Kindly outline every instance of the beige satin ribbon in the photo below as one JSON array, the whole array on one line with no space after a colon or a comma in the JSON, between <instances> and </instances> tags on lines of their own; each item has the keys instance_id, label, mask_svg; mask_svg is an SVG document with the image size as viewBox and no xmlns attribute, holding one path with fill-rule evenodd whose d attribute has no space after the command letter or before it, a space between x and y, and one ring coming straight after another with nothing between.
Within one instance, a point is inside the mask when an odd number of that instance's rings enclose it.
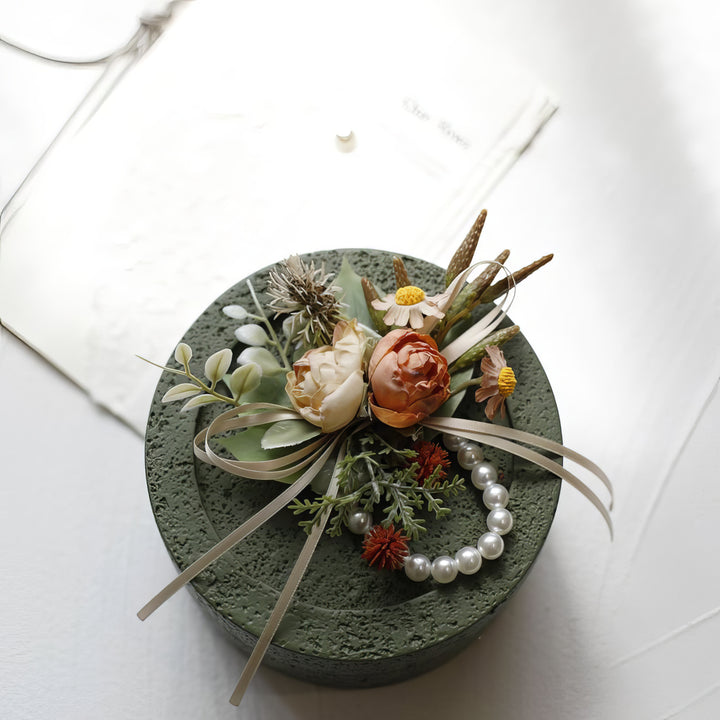
<instances>
[{"instance_id":1,"label":"beige satin ribbon","mask_svg":"<svg viewBox=\"0 0 720 720\"><path fill-rule=\"evenodd\" d=\"M451 417L436 417L430 416L419 423L432 430L448 433L486 444L508 452L531 462L549 471L567 482L587 498L601 514L607 525L612 539L613 533L612 520L609 513L613 505L613 487L607 475L594 463L580 454L558 443L524 431L477 421L464 420ZM610 494L610 501L607 508L595 493L580 479L561 465L536 451L525 447L516 443L530 444L570 459L599 478Z\"/></svg>"},{"instance_id":2,"label":"beige satin ribbon","mask_svg":"<svg viewBox=\"0 0 720 720\"><path fill-rule=\"evenodd\" d=\"M326 443L329 436L325 435L298 450L272 460L256 461L229 460L216 454L210 446L210 439L227 431L243 429L284 420L303 419L297 411L282 406L269 403L252 403L228 410L214 419L208 427L195 436L193 446L195 455L206 463L214 465L235 475L252 479L273 480L281 480L306 466L316 458ZM252 411L268 409L272 411L256 413Z\"/></svg>"},{"instance_id":3,"label":"beige satin ribbon","mask_svg":"<svg viewBox=\"0 0 720 720\"><path fill-rule=\"evenodd\" d=\"M341 435L322 435L320 439L303 448L277 459L266 461L229 461L215 454L209 446L210 438L217 434L228 430L264 424L282 419L296 419L300 415L282 406L265 403L254 403L235 408L218 416L207 429L197 435L194 442L195 454L205 461L218 466L235 475L263 479L274 479L287 476L312 463L304 473L273 500L190 565L146 604L137 614L140 619L144 620L180 589L222 555L258 528L285 506L309 485L327 461L340 440ZM237 414L268 409L273 411L241 415ZM200 437L205 447L199 447Z\"/></svg>"},{"instance_id":4,"label":"beige satin ribbon","mask_svg":"<svg viewBox=\"0 0 720 720\"><path fill-rule=\"evenodd\" d=\"M230 704L239 705L247 689L262 661L269 645L273 638L301 581L314 553L319 540L323 533L333 508L327 507L323 512L318 523L314 525L292 570L266 625L243 671L240 679L230 699ZM333 499L337 496L339 469L346 452L346 442L340 448L331 481L325 496Z\"/></svg>"}]
</instances>

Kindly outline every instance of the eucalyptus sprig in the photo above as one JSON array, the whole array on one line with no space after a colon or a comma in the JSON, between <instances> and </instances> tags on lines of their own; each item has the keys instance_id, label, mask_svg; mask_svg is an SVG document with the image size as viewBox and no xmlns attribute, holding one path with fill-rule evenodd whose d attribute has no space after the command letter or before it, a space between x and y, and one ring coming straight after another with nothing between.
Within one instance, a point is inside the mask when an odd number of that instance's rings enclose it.
<instances>
[{"instance_id":1,"label":"eucalyptus sprig","mask_svg":"<svg viewBox=\"0 0 720 720\"><path fill-rule=\"evenodd\" d=\"M224 402L234 406L241 406L240 397L256 388L261 381L262 373L260 366L252 362L247 363L237 368L229 377L224 378L232 361L232 351L226 348L216 352L207 359L204 366L204 374L210 384L206 383L190 371L190 361L192 357L192 349L187 343L180 343L175 350L174 359L184 367L182 371L155 363L139 356L142 360L171 373L183 376L189 379L190 383L181 383L170 388L160 401L164 403L189 399L181 409L182 412L198 406L216 402ZM225 381L233 396L227 396L217 391L217 386L221 379Z\"/></svg>"},{"instance_id":2,"label":"eucalyptus sprig","mask_svg":"<svg viewBox=\"0 0 720 720\"><path fill-rule=\"evenodd\" d=\"M426 531L425 519L416 515L425 509L440 518L451 512L443 500L464 489L464 480L459 476L443 481L438 480L442 469L439 465L422 483L417 480L419 465L413 461L418 454L410 448L397 448L380 435L369 433L356 439L360 449L354 454L348 453L340 464L338 479L338 496L333 498L324 495L311 499L295 499L288 508L295 514L308 513L310 517L298 523L308 532L318 523L326 509L334 510L326 532L332 536L338 536L347 524L350 514L358 509L369 512L382 505L383 520L380 524L401 526L412 539L417 539L421 533Z\"/></svg>"}]
</instances>

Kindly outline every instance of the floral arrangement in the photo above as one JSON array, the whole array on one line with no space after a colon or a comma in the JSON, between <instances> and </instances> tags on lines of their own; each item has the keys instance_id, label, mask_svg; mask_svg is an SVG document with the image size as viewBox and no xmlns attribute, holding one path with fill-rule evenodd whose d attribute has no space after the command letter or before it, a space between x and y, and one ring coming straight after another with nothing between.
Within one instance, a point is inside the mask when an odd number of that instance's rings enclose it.
<instances>
[{"instance_id":1,"label":"floral arrangement","mask_svg":"<svg viewBox=\"0 0 720 720\"><path fill-rule=\"evenodd\" d=\"M517 284L553 258L550 254L512 274L505 267L508 250L491 261L473 262L486 215L483 211L454 255L445 273L445 290L433 296L412 282L402 258L393 258L394 291L382 292L369 277L359 277L346 260L336 277L294 255L268 272L265 303L250 280L247 284L255 307L227 306L222 311L239 323L234 335L242 348L236 358L229 347L217 351L204 361L204 380L192 371L193 349L181 342L174 355L179 367L163 368L183 378L162 397L163 402L184 401L181 411L218 402L230 406L194 438L195 456L239 476L278 481L288 486L275 500L182 573L138 613L143 620L180 587L281 508L290 507L309 537L231 701L239 702L307 566L321 534L338 535L346 530L362 536L362 556L371 566L390 571L404 570L409 580L450 583L456 575L477 573L483 560L497 559L503 548L502 536L512 529L508 490L500 482L503 473L483 459L480 441L533 461L574 485L590 499L610 524L608 510L577 476L527 444L570 458L598 476L610 488L608 480L595 464L559 444L491 421L505 416L505 402L521 380L507 364L501 347L519 332L518 326L500 327ZM410 552L410 546L426 529L426 521L449 514L448 498L465 489L464 477L450 474L450 452L457 453L458 465L469 471L472 484L483 492L488 530L474 547L461 548L455 556L430 559ZM484 408L487 424L452 417L468 390ZM313 497L299 496L310 484L316 492Z\"/></svg>"}]
</instances>

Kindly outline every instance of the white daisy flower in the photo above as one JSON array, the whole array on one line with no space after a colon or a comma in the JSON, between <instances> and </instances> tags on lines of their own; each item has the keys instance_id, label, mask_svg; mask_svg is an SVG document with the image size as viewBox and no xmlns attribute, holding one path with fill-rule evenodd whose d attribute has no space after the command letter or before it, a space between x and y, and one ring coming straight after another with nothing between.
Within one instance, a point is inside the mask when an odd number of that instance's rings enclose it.
<instances>
[{"instance_id":1,"label":"white daisy flower","mask_svg":"<svg viewBox=\"0 0 720 720\"><path fill-rule=\"evenodd\" d=\"M371 303L375 309L386 312L383 319L387 326L405 327L409 324L411 328L417 330L423 328L425 324L424 317L432 317L438 320L444 318L444 313L439 306L448 294L447 290L442 294L431 297L427 297L424 291L418 287L409 285L399 288L394 294L390 294L381 299L375 300Z\"/></svg>"}]
</instances>

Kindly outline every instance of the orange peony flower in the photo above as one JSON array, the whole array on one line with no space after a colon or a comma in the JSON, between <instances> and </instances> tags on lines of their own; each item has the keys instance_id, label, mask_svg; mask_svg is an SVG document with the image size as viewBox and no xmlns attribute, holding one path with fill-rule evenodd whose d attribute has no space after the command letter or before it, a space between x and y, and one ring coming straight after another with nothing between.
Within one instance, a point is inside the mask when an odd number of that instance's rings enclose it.
<instances>
[{"instance_id":1,"label":"orange peony flower","mask_svg":"<svg viewBox=\"0 0 720 720\"><path fill-rule=\"evenodd\" d=\"M450 377L445 359L439 351L434 340L429 335L422 335L408 329L398 329L388 333L378 343L369 362L368 376L372 391L369 396L369 402L372 412L381 422L396 428L410 427L437 410L449 397Z\"/></svg>"}]
</instances>

